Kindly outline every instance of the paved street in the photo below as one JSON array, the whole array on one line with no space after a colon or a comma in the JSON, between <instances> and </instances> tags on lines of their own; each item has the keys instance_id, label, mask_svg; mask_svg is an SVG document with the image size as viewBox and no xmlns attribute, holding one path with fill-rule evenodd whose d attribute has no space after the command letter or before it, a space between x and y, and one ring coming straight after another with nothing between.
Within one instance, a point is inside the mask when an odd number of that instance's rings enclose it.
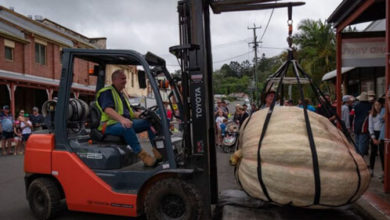
<instances>
[{"instance_id":1,"label":"paved street","mask_svg":"<svg viewBox=\"0 0 390 220\"><path fill-rule=\"evenodd\" d=\"M1 156L0 159L0 219L5 220L18 220L22 219L27 220L33 220L34 218L31 213L25 198L25 193L23 177L24 177L23 168L23 156ZM225 209L238 215L254 215L258 218L271 219L329 219L364 219L354 213L352 207L329 210L320 210L322 211L291 208L283 208L275 206L267 206L266 208L257 210L237 207L232 207ZM229 155L217 150L218 164L218 170L219 192L230 189L240 189L236 183L233 176L233 167L229 166L228 161ZM62 220L73 219L119 219L131 219L131 218L76 212L66 211L56 219ZM253 217L246 220L254 219Z\"/></svg>"},{"instance_id":2,"label":"paved street","mask_svg":"<svg viewBox=\"0 0 390 220\"><path fill-rule=\"evenodd\" d=\"M24 181L23 162L23 156L0 156L0 211L0 220L35 220L35 219L30 211L25 195ZM117 220L132 219L128 218L115 216L101 215L86 213L66 211L56 219L61 220L68 220L103 219Z\"/></svg>"}]
</instances>

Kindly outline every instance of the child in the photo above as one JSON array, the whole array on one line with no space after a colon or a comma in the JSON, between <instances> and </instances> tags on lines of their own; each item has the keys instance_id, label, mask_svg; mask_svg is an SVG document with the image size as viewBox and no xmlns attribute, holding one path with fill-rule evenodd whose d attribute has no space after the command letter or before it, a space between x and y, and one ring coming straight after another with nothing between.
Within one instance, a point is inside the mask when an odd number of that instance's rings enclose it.
<instances>
[{"instance_id":1,"label":"child","mask_svg":"<svg viewBox=\"0 0 390 220\"><path fill-rule=\"evenodd\" d=\"M224 118L223 123L220 124L221 132L222 140L225 136L226 128L226 125L228 121L226 118Z\"/></svg>"},{"instance_id":2,"label":"child","mask_svg":"<svg viewBox=\"0 0 390 220\"><path fill-rule=\"evenodd\" d=\"M216 119L217 134L217 145L220 146L221 146L222 140L221 128L220 125L223 124L223 121L225 118L223 114L223 111L221 110L219 110L217 114L218 114L218 117Z\"/></svg>"}]
</instances>

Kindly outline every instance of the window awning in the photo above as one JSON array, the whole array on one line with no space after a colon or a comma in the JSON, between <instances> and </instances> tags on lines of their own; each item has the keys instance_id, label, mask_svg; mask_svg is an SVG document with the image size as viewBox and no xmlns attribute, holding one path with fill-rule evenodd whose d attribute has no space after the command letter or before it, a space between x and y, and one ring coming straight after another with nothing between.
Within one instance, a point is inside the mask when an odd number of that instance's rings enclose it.
<instances>
[{"instance_id":1,"label":"window awning","mask_svg":"<svg viewBox=\"0 0 390 220\"><path fill-rule=\"evenodd\" d=\"M322 80L323 81L327 81L332 79L336 77L337 71L338 70L335 70L331 71L323 75ZM352 70L356 68L357 67L342 67L341 71L342 73L343 74Z\"/></svg>"}]
</instances>

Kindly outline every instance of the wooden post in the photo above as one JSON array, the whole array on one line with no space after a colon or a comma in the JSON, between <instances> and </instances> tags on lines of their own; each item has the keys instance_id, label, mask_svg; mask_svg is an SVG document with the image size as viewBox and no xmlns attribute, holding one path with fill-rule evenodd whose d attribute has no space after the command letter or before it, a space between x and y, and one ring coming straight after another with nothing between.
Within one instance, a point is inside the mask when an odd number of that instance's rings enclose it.
<instances>
[{"instance_id":1,"label":"wooden post","mask_svg":"<svg viewBox=\"0 0 390 220\"><path fill-rule=\"evenodd\" d=\"M389 191L390 193L390 174L389 176L390 168L390 144L388 140L389 140L390 136L390 120L389 115L390 111L389 106L389 98L388 94L390 82L390 32L389 27L390 23L389 18L390 20L390 0L386 0L386 55L385 73L386 83L386 104L385 109L386 107L385 122L385 149L384 154L385 154L384 158L385 162L384 177L384 192L388 193Z\"/></svg>"},{"instance_id":2,"label":"wooden post","mask_svg":"<svg viewBox=\"0 0 390 220\"><path fill-rule=\"evenodd\" d=\"M7 83L7 85L9 92L10 104L10 108L12 116L16 117L15 116L15 111L16 113L15 106L15 93L16 85L12 82L8 85Z\"/></svg>"},{"instance_id":3,"label":"wooden post","mask_svg":"<svg viewBox=\"0 0 390 220\"><path fill-rule=\"evenodd\" d=\"M54 92L53 88L47 88L46 90L48 98L48 100L52 100L53 99L52 94L53 96L53 90Z\"/></svg>"},{"instance_id":4,"label":"wooden post","mask_svg":"<svg viewBox=\"0 0 390 220\"><path fill-rule=\"evenodd\" d=\"M336 81L336 89L337 109L337 115L341 116L341 98L342 100L341 93L341 83L342 79L341 74L342 61L341 54L342 46L342 42L341 31L343 30L337 29L336 38L336 70L337 74Z\"/></svg>"}]
</instances>

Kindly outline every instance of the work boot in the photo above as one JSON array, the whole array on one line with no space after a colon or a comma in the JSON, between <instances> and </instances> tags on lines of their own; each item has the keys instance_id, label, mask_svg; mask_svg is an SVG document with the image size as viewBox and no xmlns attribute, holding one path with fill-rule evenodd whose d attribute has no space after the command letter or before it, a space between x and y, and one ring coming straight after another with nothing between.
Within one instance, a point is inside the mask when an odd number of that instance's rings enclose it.
<instances>
[{"instance_id":1,"label":"work boot","mask_svg":"<svg viewBox=\"0 0 390 220\"><path fill-rule=\"evenodd\" d=\"M141 151L138 155L138 156L143 162L145 166L147 166L151 167L155 165L156 164L156 160L147 153L146 151L142 150Z\"/></svg>"},{"instance_id":2,"label":"work boot","mask_svg":"<svg viewBox=\"0 0 390 220\"><path fill-rule=\"evenodd\" d=\"M154 147L153 146L152 151L157 162L162 162L163 159L162 156L158 150Z\"/></svg>"}]
</instances>

